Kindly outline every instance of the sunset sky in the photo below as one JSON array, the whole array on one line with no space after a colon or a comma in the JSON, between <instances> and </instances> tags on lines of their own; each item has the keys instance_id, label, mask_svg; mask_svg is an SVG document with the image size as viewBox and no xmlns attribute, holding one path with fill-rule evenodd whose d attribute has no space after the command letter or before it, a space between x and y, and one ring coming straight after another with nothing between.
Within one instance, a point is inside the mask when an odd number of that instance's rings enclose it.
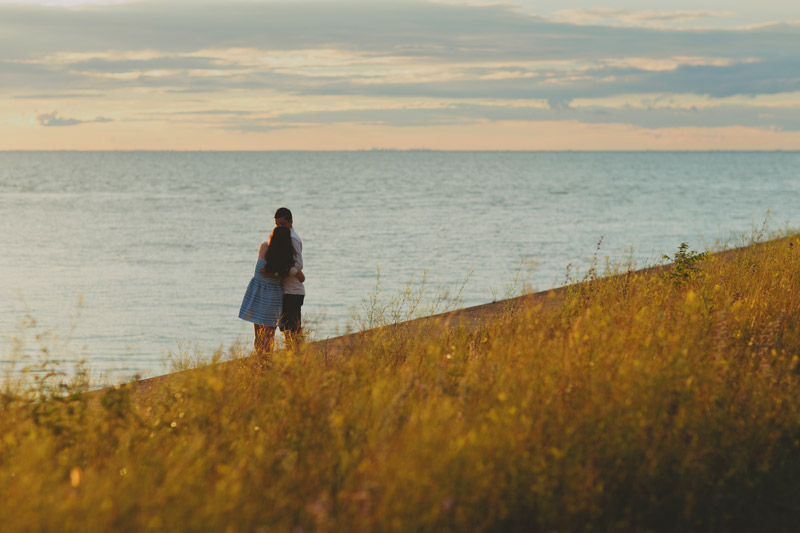
<instances>
[{"instance_id":1,"label":"sunset sky","mask_svg":"<svg viewBox=\"0 0 800 533\"><path fill-rule=\"evenodd\" d=\"M729 1L656 0L652 1L512 0L506 2L297 0L263 2L237 0L168 2L0 2L0 149L335 150L361 149L534 150L750 150L800 150L800 4L797 0Z\"/></svg>"}]
</instances>

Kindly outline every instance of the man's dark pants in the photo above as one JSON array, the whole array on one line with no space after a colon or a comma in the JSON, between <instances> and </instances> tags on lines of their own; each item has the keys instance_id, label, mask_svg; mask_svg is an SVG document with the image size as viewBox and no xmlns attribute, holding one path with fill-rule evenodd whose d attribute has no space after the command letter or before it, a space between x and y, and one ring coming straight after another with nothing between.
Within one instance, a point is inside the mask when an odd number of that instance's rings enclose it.
<instances>
[{"instance_id":1,"label":"man's dark pants","mask_svg":"<svg viewBox=\"0 0 800 533\"><path fill-rule=\"evenodd\" d=\"M294 335L300 334L302 328L301 315L301 309L304 299L304 295L288 294L284 294L282 302L283 307L279 325L281 331L287 331Z\"/></svg>"}]
</instances>

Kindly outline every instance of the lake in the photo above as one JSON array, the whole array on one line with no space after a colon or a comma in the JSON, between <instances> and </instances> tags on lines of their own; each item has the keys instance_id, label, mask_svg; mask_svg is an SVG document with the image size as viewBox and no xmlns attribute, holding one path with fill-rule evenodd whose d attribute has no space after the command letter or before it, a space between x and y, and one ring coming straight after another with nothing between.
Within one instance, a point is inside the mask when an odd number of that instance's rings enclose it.
<instances>
[{"instance_id":1,"label":"lake","mask_svg":"<svg viewBox=\"0 0 800 533\"><path fill-rule=\"evenodd\" d=\"M475 305L503 297L513 280L539 290L564 284L567 267L586 269L602 237L598 256L618 260L629 254L640 266L651 265L686 241L695 250L760 225L769 209L772 227L799 226L800 152L501 152L367 151L363 152L0 152L0 359L12 359L15 353L35 354L48 345L57 359L85 358L91 367L115 379L163 373L166 354L196 350L205 353L240 342L252 343L252 325L236 318L241 298L253 271L257 249L273 226L272 214L281 205L293 210L295 230L303 238L307 296L303 309L315 340L345 332L353 323L352 316L375 290L379 268L382 295L388 299L410 281L416 287L424 276L429 296L447 290L452 297L466 278L460 305Z\"/></svg>"}]
</instances>

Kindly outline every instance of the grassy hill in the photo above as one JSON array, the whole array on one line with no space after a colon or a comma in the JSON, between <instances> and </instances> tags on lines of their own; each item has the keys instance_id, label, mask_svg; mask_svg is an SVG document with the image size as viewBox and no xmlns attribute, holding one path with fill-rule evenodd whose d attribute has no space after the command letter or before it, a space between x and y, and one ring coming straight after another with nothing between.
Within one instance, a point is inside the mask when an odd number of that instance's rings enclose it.
<instances>
[{"instance_id":1,"label":"grassy hill","mask_svg":"<svg viewBox=\"0 0 800 533\"><path fill-rule=\"evenodd\" d=\"M521 299L467 321L429 320L380 329L336 343L309 344L296 353L279 352L266 364L247 357L151 381L86 394L85 375L63 384L52 378L29 383L7 381L0 412L0 531L65 530L94 531L733 531L794 531L800 511L800 238L795 235L729 252L698 257L676 255L676 265L646 272L622 271L608 278L589 277L563 290Z\"/></svg>"}]
</instances>

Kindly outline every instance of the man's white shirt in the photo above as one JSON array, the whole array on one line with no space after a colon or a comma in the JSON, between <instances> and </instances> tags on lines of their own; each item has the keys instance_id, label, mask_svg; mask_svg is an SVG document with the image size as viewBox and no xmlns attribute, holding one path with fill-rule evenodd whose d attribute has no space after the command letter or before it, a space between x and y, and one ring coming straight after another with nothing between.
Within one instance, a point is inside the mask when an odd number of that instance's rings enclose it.
<instances>
[{"instance_id":1,"label":"man's white shirt","mask_svg":"<svg viewBox=\"0 0 800 533\"><path fill-rule=\"evenodd\" d=\"M299 281L295 275L291 275L281 281L284 294L305 295L305 291L303 283ZM290 234L295 255L295 266L298 270L302 270L303 266L302 249L302 241L293 228L290 230Z\"/></svg>"}]
</instances>

